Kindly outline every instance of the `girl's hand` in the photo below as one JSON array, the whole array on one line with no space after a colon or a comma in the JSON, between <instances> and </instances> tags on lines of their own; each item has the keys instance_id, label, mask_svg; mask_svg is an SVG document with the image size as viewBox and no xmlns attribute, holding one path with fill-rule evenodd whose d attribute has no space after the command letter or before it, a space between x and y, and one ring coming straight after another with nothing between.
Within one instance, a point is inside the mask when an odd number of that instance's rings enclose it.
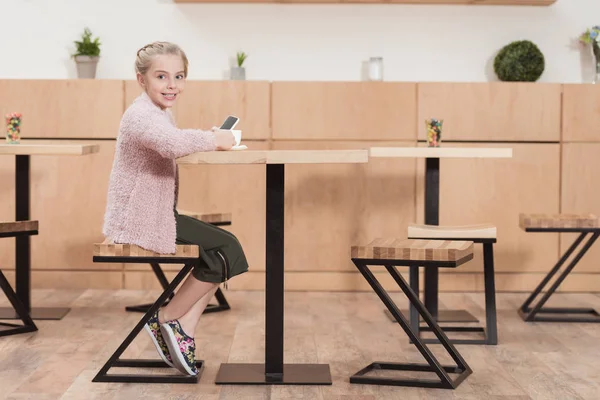
<instances>
[{"instance_id":1,"label":"girl's hand","mask_svg":"<svg viewBox=\"0 0 600 400\"><path fill-rule=\"evenodd\" d=\"M219 129L212 131L215 137L216 145L216 150L230 150L235 144L235 138L232 132L228 130L220 130Z\"/></svg>"}]
</instances>

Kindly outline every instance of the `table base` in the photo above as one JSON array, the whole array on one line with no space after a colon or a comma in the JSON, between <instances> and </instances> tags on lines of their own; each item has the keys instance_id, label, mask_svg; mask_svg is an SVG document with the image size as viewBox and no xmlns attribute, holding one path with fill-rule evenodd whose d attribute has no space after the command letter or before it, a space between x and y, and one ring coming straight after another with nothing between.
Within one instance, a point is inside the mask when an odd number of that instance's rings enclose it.
<instances>
[{"instance_id":1,"label":"table base","mask_svg":"<svg viewBox=\"0 0 600 400\"><path fill-rule=\"evenodd\" d=\"M217 384L274 385L331 385L332 381L329 364L283 364L283 375L273 377L265 375L265 363L250 364L246 363L229 363L227 364L222 364L217 375L215 383Z\"/></svg>"}]
</instances>

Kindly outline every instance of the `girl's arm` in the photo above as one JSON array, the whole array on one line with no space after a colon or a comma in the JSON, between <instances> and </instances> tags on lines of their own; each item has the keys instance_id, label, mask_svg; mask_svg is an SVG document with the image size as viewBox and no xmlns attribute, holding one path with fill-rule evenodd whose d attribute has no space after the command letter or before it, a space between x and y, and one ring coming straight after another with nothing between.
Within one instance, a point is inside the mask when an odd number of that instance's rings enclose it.
<instances>
[{"instance_id":1,"label":"girl's arm","mask_svg":"<svg viewBox=\"0 0 600 400\"><path fill-rule=\"evenodd\" d=\"M196 152L205 151L212 151L216 149L216 142L214 134L210 131L197 130L191 129L179 129L172 124L166 116L153 113L151 114L146 114L141 118L137 118L132 123L137 126L132 127L138 143L147 148L156 151L164 158L174 159L188 155Z\"/></svg>"}]
</instances>

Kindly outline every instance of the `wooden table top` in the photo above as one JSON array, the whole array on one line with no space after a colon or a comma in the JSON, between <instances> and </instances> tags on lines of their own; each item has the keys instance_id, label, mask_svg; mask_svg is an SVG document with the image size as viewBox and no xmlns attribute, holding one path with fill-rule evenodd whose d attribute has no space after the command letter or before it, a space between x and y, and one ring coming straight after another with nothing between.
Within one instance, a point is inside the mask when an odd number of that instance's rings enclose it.
<instances>
[{"instance_id":1,"label":"wooden table top","mask_svg":"<svg viewBox=\"0 0 600 400\"><path fill-rule=\"evenodd\" d=\"M398 158L512 158L513 152L512 148L493 148L441 147L373 147L369 149L369 156L375 158L379 157Z\"/></svg>"},{"instance_id":2,"label":"wooden table top","mask_svg":"<svg viewBox=\"0 0 600 400\"><path fill-rule=\"evenodd\" d=\"M73 155L78 156L91 154L99 152L100 148L99 144L85 144L54 141L42 141L38 142L33 140L22 140L21 143L17 144L0 143L0 155Z\"/></svg>"},{"instance_id":3,"label":"wooden table top","mask_svg":"<svg viewBox=\"0 0 600 400\"><path fill-rule=\"evenodd\" d=\"M177 164L316 164L339 163L368 163L368 150L365 149L361 150L356 150L251 150L229 151L199 152L178 159Z\"/></svg>"}]
</instances>

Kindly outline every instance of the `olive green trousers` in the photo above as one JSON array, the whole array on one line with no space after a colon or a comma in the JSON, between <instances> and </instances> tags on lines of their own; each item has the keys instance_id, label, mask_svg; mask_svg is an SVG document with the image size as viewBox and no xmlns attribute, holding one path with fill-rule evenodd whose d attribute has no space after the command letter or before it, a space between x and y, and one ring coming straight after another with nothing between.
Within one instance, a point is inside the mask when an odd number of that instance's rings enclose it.
<instances>
[{"instance_id":1,"label":"olive green trousers","mask_svg":"<svg viewBox=\"0 0 600 400\"><path fill-rule=\"evenodd\" d=\"M201 281L216 283L225 282L233 277L248 271L248 263L241 245L233 234L223 229L188 216L176 214L176 244L197 244L200 248L200 257L202 262L192 270L192 276Z\"/></svg>"}]
</instances>

